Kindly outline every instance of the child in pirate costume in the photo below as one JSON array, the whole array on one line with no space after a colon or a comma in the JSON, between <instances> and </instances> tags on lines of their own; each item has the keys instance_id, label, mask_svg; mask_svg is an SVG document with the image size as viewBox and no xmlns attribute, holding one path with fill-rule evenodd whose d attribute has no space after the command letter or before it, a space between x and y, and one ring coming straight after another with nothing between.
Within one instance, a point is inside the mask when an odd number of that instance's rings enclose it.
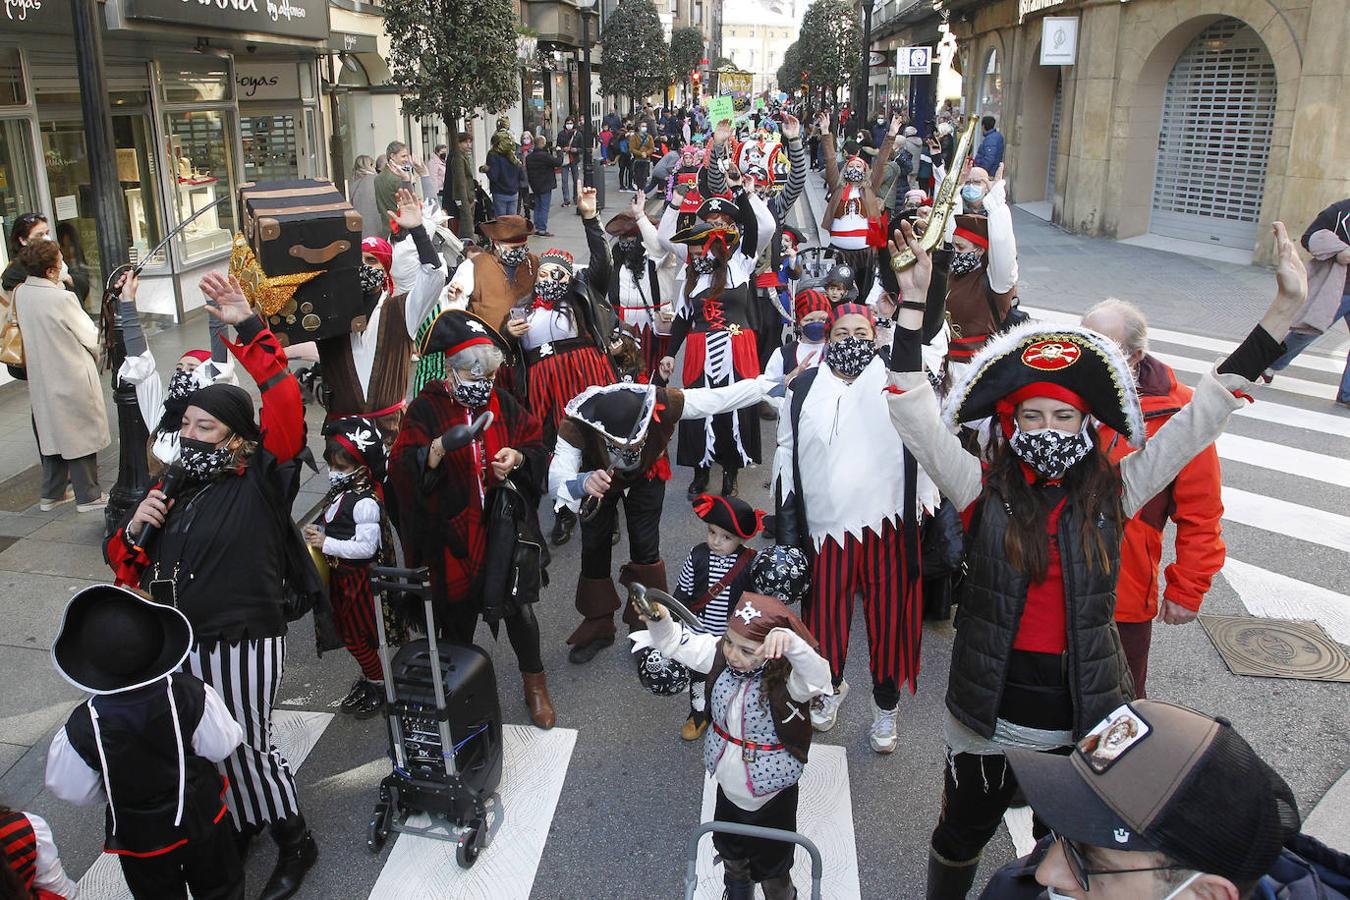
<instances>
[{"instance_id":1,"label":"child in pirate costume","mask_svg":"<svg viewBox=\"0 0 1350 900\"><path fill-rule=\"evenodd\" d=\"M790 381L778 432L776 541L812 554L812 593L803 606L803 616L831 665L834 690L812 710L813 727L823 732L832 729L849 688L843 677L855 594L862 595L870 655L872 718L869 740L876 753L892 753L898 744L898 704L902 685L916 691L920 660L922 604L918 534L920 514L938 509L938 492L886 422L886 368L875 347L875 327L870 309L860 304L842 304L833 308L823 363Z\"/></svg>"},{"instance_id":2,"label":"child in pirate costume","mask_svg":"<svg viewBox=\"0 0 1350 900\"><path fill-rule=\"evenodd\" d=\"M814 368L822 362L827 343L829 323L833 308L825 294L818 290L808 288L798 291L793 301L796 325L793 338L774 350L765 367L764 374L775 381L799 369L805 370ZM769 402L781 409L782 398L770 398Z\"/></svg>"},{"instance_id":3,"label":"child in pirate costume","mask_svg":"<svg viewBox=\"0 0 1350 900\"><path fill-rule=\"evenodd\" d=\"M65 872L51 829L45 819L33 813L14 810L0 804L0 895L23 899L31 897L37 900L71 900L78 895L79 887Z\"/></svg>"},{"instance_id":4,"label":"child in pirate costume","mask_svg":"<svg viewBox=\"0 0 1350 900\"><path fill-rule=\"evenodd\" d=\"M704 761L707 772L717 783L715 820L796 831L799 782L812 740L807 706L830 688L829 664L819 655L814 638L795 614L775 598L745 592L737 604L724 636L696 633L676 621L658 604L657 618L644 618L658 653L694 671L708 673L703 688L712 723L705 737ZM753 900L757 883L768 900L791 900L797 896L791 876L794 852L793 844L715 833L712 840L724 866L725 896L731 900Z\"/></svg>"},{"instance_id":5,"label":"child in pirate costume","mask_svg":"<svg viewBox=\"0 0 1350 900\"><path fill-rule=\"evenodd\" d=\"M383 548L385 520L383 502L387 460L383 434L373 420L358 416L330 421L323 430L327 442L323 457L329 468L330 489L323 504L322 524L307 525L304 534L307 543L330 560L329 594L339 634L362 673L338 708L362 720L376 714L382 707L384 674L378 653L378 633L375 620L376 610L370 583L370 568Z\"/></svg>"},{"instance_id":6,"label":"child in pirate costume","mask_svg":"<svg viewBox=\"0 0 1350 900\"><path fill-rule=\"evenodd\" d=\"M846 262L836 262L826 274L819 288L825 295L832 305L848 302L857 302L859 296L855 282L855 275L852 266Z\"/></svg>"},{"instance_id":7,"label":"child in pirate costume","mask_svg":"<svg viewBox=\"0 0 1350 900\"><path fill-rule=\"evenodd\" d=\"M962 189L962 199L979 198L982 214L956 215L948 273L946 305L956 335L949 344L949 359L958 372L968 364L989 338L1005 330L1015 320L1018 274L1017 251L1010 210L1006 198L1006 186L1000 166L999 176L985 194L986 182L968 182Z\"/></svg>"},{"instance_id":8,"label":"child in pirate costume","mask_svg":"<svg viewBox=\"0 0 1350 900\"><path fill-rule=\"evenodd\" d=\"M837 261L848 264L852 270L858 297L866 298L870 295L876 275L876 249L885 243L886 235L878 226L885 207L877 193L884 175L884 164L870 167L862 157L855 155L849 157L840 168L833 139L828 135L828 117L823 113L817 121L822 133L825 162L824 175L829 194L820 223L821 231L829 234L829 242ZM902 121L898 115L891 120L886 137L878 153L878 160L888 160Z\"/></svg>"},{"instance_id":9,"label":"child in pirate costume","mask_svg":"<svg viewBox=\"0 0 1350 900\"><path fill-rule=\"evenodd\" d=\"M728 616L749 583L751 565L756 555L754 550L744 545L762 530L764 514L738 498L705 495L695 498L693 506L695 513L707 526L707 539L693 547L681 568L673 596L701 618L703 633L720 636L726 631ZM703 694L703 678L695 676L690 678L690 713L681 731L682 740L692 741L702 736L709 720Z\"/></svg>"},{"instance_id":10,"label":"child in pirate costume","mask_svg":"<svg viewBox=\"0 0 1350 900\"><path fill-rule=\"evenodd\" d=\"M670 236L668 242L687 262L683 306L673 325L668 360L685 348L682 383L687 387L719 387L757 376L760 370L755 329L758 317L752 292L752 278L756 260L756 248L770 239L777 225L763 200L742 189L735 178L736 201L715 198L704 202L698 215L703 222ZM676 462L696 469L687 495L692 498L706 491L713 461L723 466L723 496L736 494L737 474L742 467L760 462L759 423L752 410L745 410L735 415L725 415L700 423L682 425ZM660 225L663 233L674 224L673 211L668 209Z\"/></svg>"},{"instance_id":11,"label":"child in pirate costume","mask_svg":"<svg viewBox=\"0 0 1350 900\"><path fill-rule=\"evenodd\" d=\"M979 858L1018 785L1007 765L1006 748L1059 753L1084 737L1103 717L1133 697L1134 687L1113 618L1124 524L1220 434L1264 368L1283 351L1277 340L1307 296L1304 266L1282 223L1273 225L1279 252L1276 296L1262 320L1232 354L1202 378L1191 400L1144 444L1145 430L1138 391L1125 357L1112 339L1078 326L1047 328L1028 323L988 341L947 396L943 410L922 371L918 342L931 264L906 222L901 231L919 263L898 275L903 296L887 395L893 427L963 516L968 572L960 588L961 620L952 650L946 700L946 758L942 810L930 847L928 897L964 897L974 879ZM989 442L982 459L963 451L955 425L990 418ZM1141 448L1114 463L1097 444L1093 422L1098 420Z\"/></svg>"},{"instance_id":12,"label":"child in pirate costume","mask_svg":"<svg viewBox=\"0 0 1350 900\"><path fill-rule=\"evenodd\" d=\"M45 786L58 798L82 807L106 802L105 851L116 854L131 895L139 900L186 897L243 900L244 874L232 831L224 820L226 781L215 767L244 740L244 733L214 688L181 669L193 643L193 631L184 613L117 586L97 585L78 592L67 605L51 656L61 677L93 696L78 707L52 739L46 765Z\"/></svg>"},{"instance_id":13,"label":"child in pirate costume","mask_svg":"<svg viewBox=\"0 0 1350 900\"><path fill-rule=\"evenodd\" d=\"M737 382L722 388L673 389L655 384L622 383L589 388L568 404L548 473L549 492L576 512L584 501L596 507L592 515L582 521L582 559L574 603L583 620L568 638L570 662L587 663L602 649L614 643L614 613L622 606L612 576L612 535L621 499L628 528L630 559L620 570L620 583L635 582L667 590L665 563L661 557L660 522L670 468L666 449L680 421L703 418L759 404L779 384L761 377ZM624 616L631 628L637 621Z\"/></svg>"}]
</instances>

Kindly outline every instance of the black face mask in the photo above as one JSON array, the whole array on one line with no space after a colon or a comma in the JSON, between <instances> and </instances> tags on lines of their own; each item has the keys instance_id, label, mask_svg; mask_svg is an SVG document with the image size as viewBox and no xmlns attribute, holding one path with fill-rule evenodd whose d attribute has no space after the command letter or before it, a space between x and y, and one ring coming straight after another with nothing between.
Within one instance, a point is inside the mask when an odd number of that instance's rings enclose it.
<instances>
[{"instance_id":1,"label":"black face mask","mask_svg":"<svg viewBox=\"0 0 1350 900\"><path fill-rule=\"evenodd\" d=\"M167 399L181 399L196 390L198 386L191 371L176 370L169 380L167 391Z\"/></svg>"},{"instance_id":2,"label":"black face mask","mask_svg":"<svg viewBox=\"0 0 1350 900\"><path fill-rule=\"evenodd\" d=\"M718 261L713 257L705 255L693 257L689 263L694 272L699 275L711 275L718 267Z\"/></svg>"},{"instance_id":3,"label":"black face mask","mask_svg":"<svg viewBox=\"0 0 1350 900\"><path fill-rule=\"evenodd\" d=\"M504 247L500 249L498 256L503 265L510 266L518 266L524 263L528 258L528 250L524 247Z\"/></svg>"},{"instance_id":4,"label":"black face mask","mask_svg":"<svg viewBox=\"0 0 1350 900\"><path fill-rule=\"evenodd\" d=\"M378 296L386 287L386 274L381 267L364 263L359 270L359 279L364 296Z\"/></svg>"},{"instance_id":5,"label":"black face mask","mask_svg":"<svg viewBox=\"0 0 1350 900\"><path fill-rule=\"evenodd\" d=\"M876 347L873 339L850 336L830 343L825 350L825 361L834 372L844 378L857 378L876 355Z\"/></svg>"},{"instance_id":6,"label":"black face mask","mask_svg":"<svg viewBox=\"0 0 1350 900\"><path fill-rule=\"evenodd\" d=\"M212 443L195 439L179 437L179 464L187 472L189 480L196 482L207 481L226 470L230 463L233 452L224 446L218 446Z\"/></svg>"},{"instance_id":7,"label":"black face mask","mask_svg":"<svg viewBox=\"0 0 1350 900\"><path fill-rule=\"evenodd\" d=\"M544 279L537 282L535 288L536 295L543 300L553 304L568 294L571 285L570 281L560 281L552 279Z\"/></svg>"},{"instance_id":8,"label":"black face mask","mask_svg":"<svg viewBox=\"0 0 1350 900\"><path fill-rule=\"evenodd\" d=\"M951 274L959 276L973 272L979 269L982 263L983 254L976 251L956 252L952 254L949 267Z\"/></svg>"},{"instance_id":9,"label":"black face mask","mask_svg":"<svg viewBox=\"0 0 1350 900\"><path fill-rule=\"evenodd\" d=\"M1072 433L1050 428L1026 431L1017 428L1009 442L1010 447L1015 455L1043 477L1049 479L1061 479L1071 467L1088 456L1095 447L1092 438L1085 426Z\"/></svg>"}]
</instances>

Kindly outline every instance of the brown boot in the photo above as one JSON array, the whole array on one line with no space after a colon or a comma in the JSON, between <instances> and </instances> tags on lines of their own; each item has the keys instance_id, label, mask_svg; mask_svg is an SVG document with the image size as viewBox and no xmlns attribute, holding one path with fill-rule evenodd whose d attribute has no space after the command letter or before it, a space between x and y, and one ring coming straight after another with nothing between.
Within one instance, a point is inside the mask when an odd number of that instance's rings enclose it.
<instances>
[{"instance_id":1,"label":"brown boot","mask_svg":"<svg viewBox=\"0 0 1350 900\"><path fill-rule=\"evenodd\" d=\"M710 718L706 712L691 710L689 715L680 732L681 739L687 742L692 742L698 740L708 728Z\"/></svg>"},{"instance_id":2,"label":"brown boot","mask_svg":"<svg viewBox=\"0 0 1350 900\"><path fill-rule=\"evenodd\" d=\"M668 592L665 562L659 558L656 562L644 564L629 561L620 568L619 583L625 587L635 582L645 586ZM625 605L622 618L631 631L641 629L646 627L638 618L631 604Z\"/></svg>"},{"instance_id":3,"label":"brown boot","mask_svg":"<svg viewBox=\"0 0 1350 900\"><path fill-rule=\"evenodd\" d=\"M534 725L543 730L551 729L556 721L556 714L548 690L545 673L541 672L535 673L522 673L525 701L530 713L530 717Z\"/></svg>"},{"instance_id":4,"label":"brown boot","mask_svg":"<svg viewBox=\"0 0 1350 900\"><path fill-rule=\"evenodd\" d=\"M613 643L615 632L613 613L620 608L621 603L612 578L589 578L582 576L578 579L575 603L576 608L584 620L569 637L567 642L573 646L568 659L575 664L583 664L590 661L599 650Z\"/></svg>"}]
</instances>

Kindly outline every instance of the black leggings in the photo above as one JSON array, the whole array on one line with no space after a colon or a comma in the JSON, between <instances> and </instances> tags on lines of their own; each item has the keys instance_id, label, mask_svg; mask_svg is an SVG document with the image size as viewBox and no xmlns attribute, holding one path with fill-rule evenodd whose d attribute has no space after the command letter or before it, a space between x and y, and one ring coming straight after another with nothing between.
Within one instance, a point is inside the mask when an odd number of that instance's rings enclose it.
<instances>
[{"instance_id":1,"label":"black leggings","mask_svg":"<svg viewBox=\"0 0 1350 900\"><path fill-rule=\"evenodd\" d=\"M1017 789L1017 780L1006 758L1003 754L983 755L962 753L949 756L944 771L944 786L940 817L931 839L932 851L943 861L949 864L967 863L979 858L985 846L995 833ZM1038 840L1049 830L1036 817L1033 821L1033 833Z\"/></svg>"},{"instance_id":2,"label":"black leggings","mask_svg":"<svg viewBox=\"0 0 1350 900\"><path fill-rule=\"evenodd\" d=\"M743 860L748 862L751 881L760 882L790 874L794 859L795 844L785 841L775 841L714 832L713 845L724 860ZM720 786L717 788L714 819L719 821L796 831L799 785L794 784L781 791L758 810L750 811L743 809L727 798Z\"/></svg>"},{"instance_id":3,"label":"black leggings","mask_svg":"<svg viewBox=\"0 0 1350 900\"><path fill-rule=\"evenodd\" d=\"M540 629L531 604L524 605L514 614L504 618L507 635L517 659L520 671L524 673L538 673L543 671L540 644ZM442 639L468 644L473 643L479 616L471 601L442 606L439 617L440 635Z\"/></svg>"}]
</instances>

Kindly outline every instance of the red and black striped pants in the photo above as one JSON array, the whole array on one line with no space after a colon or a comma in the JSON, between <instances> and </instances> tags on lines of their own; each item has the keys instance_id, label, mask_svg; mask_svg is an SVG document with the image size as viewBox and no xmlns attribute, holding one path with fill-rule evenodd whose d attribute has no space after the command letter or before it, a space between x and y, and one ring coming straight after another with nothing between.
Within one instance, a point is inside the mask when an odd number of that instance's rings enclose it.
<instances>
[{"instance_id":1,"label":"red and black striped pants","mask_svg":"<svg viewBox=\"0 0 1350 900\"><path fill-rule=\"evenodd\" d=\"M348 650L357 662L365 678L374 681L383 681L384 676L378 653L378 635L375 619L374 600L370 584L369 567L367 563L352 564L346 561L337 561L331 568L330 598L337 630Z\"/></svg>"},{"instance_id":2,"label":"red and black striped pants","mask_svg":"<svg viewBox=\"0 0 1350 900\"><path fill-rule=\"evenodd\" d=\"M818 640L821 654L829 661L835 683L841 679L846 660L855 595L862 594L870 653L870 666L874 687L887 686L891 694L908 681L912 693L916 690L919 671L922 616L922 594L919 580L907 589L907 564L902 545L902 531L890 522L884 522L880 534L869 528L863 530L861 541L847 534L842 544L828 537L813 557L811 594L803 610L803 621Z\"/></svg>"}]
</instances>

